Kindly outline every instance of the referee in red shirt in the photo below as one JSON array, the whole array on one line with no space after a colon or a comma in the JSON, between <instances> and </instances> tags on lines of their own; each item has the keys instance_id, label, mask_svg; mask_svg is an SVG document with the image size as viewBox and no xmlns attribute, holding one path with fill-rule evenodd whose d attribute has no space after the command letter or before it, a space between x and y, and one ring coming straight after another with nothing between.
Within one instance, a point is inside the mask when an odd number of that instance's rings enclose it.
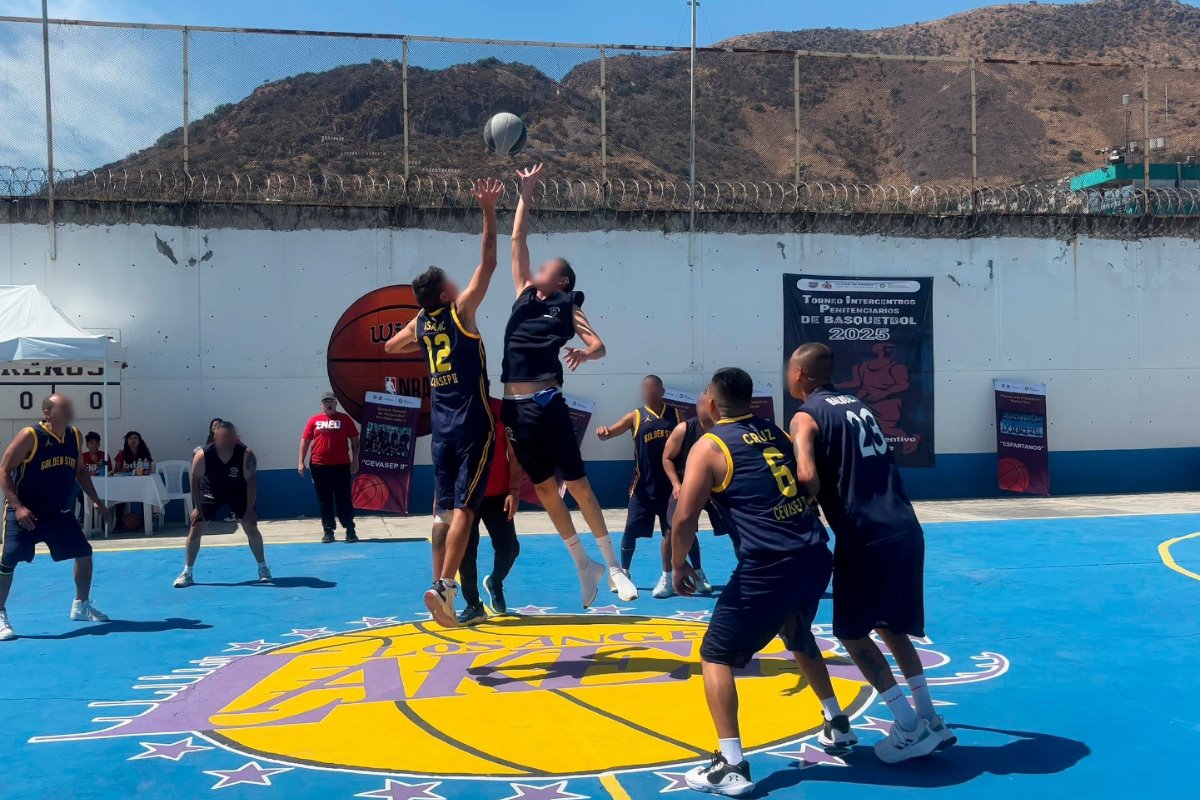
<instances>
[{"instance_id":1,"label":"referee in red shirt","mask_svg":"<svg viewBox=\"0 0 1200 800\"><path fill-rule=\"evenodd\" d=\"M318 501L323 530L322 543L334 542L335 516L344 529L346 542L357 542L352 501L352 477L359 469L359 435L353 419L348 415L337 410L337 399L333 392L327 391L321 397L321 411L308 420L300 442L298 472L304 477L307 457Z\"/></svg>"}]
</instances>

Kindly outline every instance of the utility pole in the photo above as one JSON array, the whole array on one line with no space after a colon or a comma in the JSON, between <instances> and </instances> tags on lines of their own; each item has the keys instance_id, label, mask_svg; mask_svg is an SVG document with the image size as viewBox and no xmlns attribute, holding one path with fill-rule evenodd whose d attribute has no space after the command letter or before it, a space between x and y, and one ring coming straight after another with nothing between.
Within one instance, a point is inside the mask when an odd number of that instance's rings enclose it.
<instances>
[{"instance_id":1,"label":"utility pole","mask_svg":"<svg viewBox=\"0 0 1200 800\"><path fill-rule=\"evenodd\" d=\"M48 209L50 246L49 252L51 261L56 260L56 223L53 145L52 112L48 23L48 0L42 0L42 20L44 75L45 105L47 144L47 169Z\"/></svg>"},{"instance_id":2,"label":"utility pole","mask_svg":"<svg viewBox=\"0 0 1200 800\"><path fill-rule=\"evenodd\" d=\"M695 226L696 199L695 195L696 191L696 48L697 14L700 0L687 0L690 7L691 26L690 47L690 78L689 82L690 96L690 152L689 191L690 203L689 230L689 266L694 266L695 260L694 232Z\"/></svg>"}]
</instances>

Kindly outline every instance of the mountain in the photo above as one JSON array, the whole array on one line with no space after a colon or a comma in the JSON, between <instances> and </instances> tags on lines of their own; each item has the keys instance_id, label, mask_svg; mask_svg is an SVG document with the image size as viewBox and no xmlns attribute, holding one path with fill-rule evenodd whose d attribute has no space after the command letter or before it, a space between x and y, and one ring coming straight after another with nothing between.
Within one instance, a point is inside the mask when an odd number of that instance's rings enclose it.
<instances>
[{"instance_id":1,"label":"mountain","mask_svg":"<svg viewBox=\"0 0 1200 800\"><path fill-rule=\"evenodd\" d=\"M828 29L746 34L718 43L726 52L700 52L697 65L697 178L702 181L789 181L795 170L794 50L936 57L975 55L992 59L975 67L978 169L981 182L1002 185L1055 180L1105 163L1095 150L1123 143L1127 124L1135 141L1142 136L1142 68L996 62L1001 60L1148 63L1164 65L1150 70L1151 137L1168 137L1162 160L1200 154L1200 8L1172 0L1094 0L1074 5L1009 5L984 8L934 21L877 30ZM803 180L893 184L964 183L971 175L971 68L958 62L815 57L800 57L800 172ZM239 102L220 107L188 128L192 172L383 177L403 174L402 68L395 61L372 61L268 82ZM596 180L601 175L599 60L585 61L556 79L532 66L492 58L438 69L409 66L410 167L414 175L451 179L507 173L513 162L486 153L480 129L491 114L505 110L520 115L529 125L528 148L520 160L543 160L552 176ZM606 61L609 179L686 180L689 161L688 54L608 50ZM179 171L183 160L181 129L109 167ZM732 52L736 48L773 49L779 53Z\"/></svg>"}]
</instances>

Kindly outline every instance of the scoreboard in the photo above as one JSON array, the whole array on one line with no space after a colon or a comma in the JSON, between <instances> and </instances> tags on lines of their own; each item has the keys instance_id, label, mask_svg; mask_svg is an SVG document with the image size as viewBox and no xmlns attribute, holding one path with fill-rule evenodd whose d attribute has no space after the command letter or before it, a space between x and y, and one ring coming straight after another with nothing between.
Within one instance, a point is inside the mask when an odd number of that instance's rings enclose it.
<instances>
[{"instance_id":1,"label":"scoreboard","mask_svg":"<svg viewBox=\"0 0 1200 800\"><path fill-rule=\"evenodd\" d=\"M41 401L50 394L59 393L73 400L77 420L100 419L104 416L105 404L104 367L97 364L31 364L0 367L0 419L24 421L41 419ZM110 368L108 378L107 400L109 419L119 419L121 406L121 369Z\"/></svg>"}]
</instances>

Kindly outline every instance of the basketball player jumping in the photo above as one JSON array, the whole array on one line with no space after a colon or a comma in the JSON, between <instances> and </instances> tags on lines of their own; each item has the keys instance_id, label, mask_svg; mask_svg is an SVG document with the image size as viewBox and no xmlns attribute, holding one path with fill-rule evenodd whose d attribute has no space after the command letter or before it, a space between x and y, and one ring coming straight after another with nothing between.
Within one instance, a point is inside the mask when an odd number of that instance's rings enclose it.
<instances>
[{"instance_id":1,"label":"basketball player jumping","mask_svg":"<svg viewBox=\"0 0 1200 800\"><path fill-rule=\"evenodd\" d=\"M432 535L434 571L434 584L425 594L425 603L434 620L444 627L459 626L453 603L458 590L456 579L485 491L495 443L495 424L489 405L489 391L485 349L476 322L476 313L487 291L497 264L496 225L496 204L504 189L498 180L476 181L473 193L483 212L482 256L469 284L462 292L440 267L432 266L413 280L413 289L422 311L384 345L387 353L402 354L425 348L431 377L432 453L435 487L435 520Z\"/></svg>"},{"instance_id":2,"label":"basketball player jumping","mask_svg":"<svg viewBox=\"0 0 1200 800\"><path fill-rule=\"evenodd\" d=\"M837 391L831 383L834 366L832 351L824 344L801 345L792 355L787 369L790 394L804 402L791 423L799 481L816 496L836 537L833 584L833 631L860 670L884 700L896 719L887 737L874 746L879 759L891 763L922 756L955 743L956 737L935 711L918 652L909 638L925 636L923 594L924 535L905 492L886 437L872 411L853 395ZM872 629L879 634L903 672L917 707L915 712L896 681L887 660L871 636Z\"/></svg>"},{"instance_id":3,"label":"basketball player jumping","mask_svg":"<svg viewBox=\"0 0 1200 800\"><path fill-rule=\"evenodd\" d=\"M13 582L16 565L20 562L32 563L37 543L46 544L54 561L73 560L76 594L69 617L77 621L107 622L109 618L89 600L93 571L92 548L73 513L76 483L99 510L103 525L109 522L109 512L98 496L81 454L82 434L72 426L74 415L71 400L54 393L42 401L43 421L18 432L0 460L0 484L4 497L3 514L0 518L0 641L16 638L6 613L6 602Z\"/></svg>"},{"instance_id":4,"label":"basketball player jumping","mask_svg":"<svg viewBox=\"0 0 1200 800\"><path fill-rule=\"evenodd\" d=\"M226 508L240 523L258 567L258 583L271 584L273 579L265 558L263 539L257 525L257 516L254 508L257 492L257 459L255 453L239 440L235 425L225 419L213 425L213 441L194 454L190 475L190 485L193 507L186 543L184 568L173 584L174 588L185 588L194 585L193 570L207 525L210 521L223 519L221 512Z\"/></svg>"},{"instance_id":5,"label":"basketball player jumping","mask_svg":"<svg viewBox=\"0 0 1200 800\"><path fill-rule=\"evenodd\" d=\"M505 384L502 415L511 435L517 459L534 485L538 496L574 560L580 582L583 607L590 607L606 574L623 602L635 600L639 593L618 562L598 500L591 490L562 389L564 374L558 351L566 350L562 359L572 371L587 361L602 359L607 350L582 310L584 293L575 291L575 272L564 258L551 258L532 274L527 240L530 208L541 171L541 165L519 172L521 191L512 233L512 271L517 295L505 331L502 379ZM557 487L556 472L561 475L595 538L605 561L603 565L589 558ZM577 335L586 347L565 347Z\"/></svg>"},{"instance_id":6,"label":"basketball player jumping","mask_svg":"<svg viewBox=\"0 0 1200 800\"><path fill-rule=\"evenodd\" d=\"M706 697L719 736L719 748L708 765L694 768L684 776L690 788L732 797L755 789L742 751L734 670L742 668L778 634L823 706L826 735L836 747L849 747L856 743L846 716L840 710L825 663L811 631L811 624L832 572L832 558L827 545L828 535L797 480L794 459L786 435L771 422L750 413L753 385L749 374L738 368L723 368L714 374L704 396L709 415L719 420L690 453L673 524L673 572L676 591L686 596L695 593L696 577L685 557L696 535L699 513L711 498L737 530L737 565L716 603L700 651Z\"/></svg>"}]
</instances>

